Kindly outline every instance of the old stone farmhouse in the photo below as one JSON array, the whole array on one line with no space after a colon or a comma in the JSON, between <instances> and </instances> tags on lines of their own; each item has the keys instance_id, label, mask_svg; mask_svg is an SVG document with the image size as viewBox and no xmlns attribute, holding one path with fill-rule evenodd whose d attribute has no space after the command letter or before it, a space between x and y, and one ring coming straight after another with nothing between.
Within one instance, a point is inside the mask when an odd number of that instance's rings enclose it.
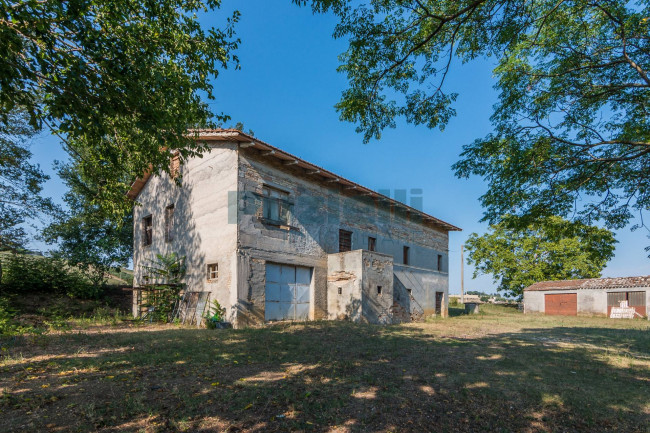
<instances>
[{"instance_id":1,"label":"old stone farmhouse","mask_svg":"<svg viewBox=\"0 0 650 433\"><path fill-rule=\"evenodd\" d=\"M448 235L459 228L332 173L237 130L203 130L197 137L209 145L211 151L200 158L192 158L179 167L183 186L178 186L168 175L144 177L133 184L129 196L141 204L134 209L134 253L135 287L139 288L146 273L145 267L155 255L176 252L186 257L188 270L185 283L188 291L207 292L227 309L227 318L237 326L255 325L277 320L346 319L376 323L393 323L435 314L446 316L448 299Z\"/></svg>"}]
</instances>

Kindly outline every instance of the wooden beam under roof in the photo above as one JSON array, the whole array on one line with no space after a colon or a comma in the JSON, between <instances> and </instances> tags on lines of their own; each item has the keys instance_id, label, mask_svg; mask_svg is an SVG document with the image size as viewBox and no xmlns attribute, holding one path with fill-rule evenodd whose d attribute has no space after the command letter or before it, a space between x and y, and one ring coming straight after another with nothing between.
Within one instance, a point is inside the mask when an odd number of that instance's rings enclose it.
<instances>
[{"instance_id":1,"label":"wooden beam under roof","mask_svg":"<svg viewBox=\"0 0 650 433\"><path fill-rule=\"evenodd\" d=\"M187 131L197 140L206 142L219 141L231 141L238 142L242 148L252 147L259 150L262 156L274 155L286 161L290 158L298 161L299 166L305 168L307 174L318 174L317 180L326 183L338 182L345 186L356 185L359 191L364 191L363 195L373 196L375 200L380 200L390 204L392 208L400 207L409 211L413 214L421 216L425 220L447 231L460 231L461 229L414 208L359 185L346 179L342 178L331 172L299 158L241 131L233 129L199 129ZM136 180L127 194L130 198L135 199L148 180L148 175Z\"/></svg>"}]
</instances>

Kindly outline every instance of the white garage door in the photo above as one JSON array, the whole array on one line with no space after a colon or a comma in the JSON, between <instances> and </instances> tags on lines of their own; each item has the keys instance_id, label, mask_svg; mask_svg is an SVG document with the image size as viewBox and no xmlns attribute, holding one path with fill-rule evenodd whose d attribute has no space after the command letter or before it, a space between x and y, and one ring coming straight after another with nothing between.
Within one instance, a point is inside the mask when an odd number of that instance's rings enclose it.
<instances>
[{"instance_id":1,"label":"white garage door","mask_svg":"<svg viewBox=\"0 0 650 433\"><path fill-rule=\"evenodd\" d=\"M308 320L309 316L309 309L310 297L309 292L311 281L311 268L278 264L266 263L266 290L265 321L280 320Z\"/></svg>"}]
</instances>

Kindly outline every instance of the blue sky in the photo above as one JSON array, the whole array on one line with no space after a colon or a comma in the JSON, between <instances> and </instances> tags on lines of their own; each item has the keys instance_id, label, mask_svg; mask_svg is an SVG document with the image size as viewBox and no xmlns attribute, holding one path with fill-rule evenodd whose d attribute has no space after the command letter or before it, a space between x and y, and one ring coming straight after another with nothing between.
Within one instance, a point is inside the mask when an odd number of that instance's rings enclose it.
<instances>
[{"instance_id":1,"label":"blue sky","mask_svg":"<svg viewBox=\"0 0 650 433\"><path fill-rule=\"evenodd\" d=\"M460 246L471 232L483 233L488 227L479 221L483 212L478 200L487 188L481 179L460 180L455 177L450 167L457 159L463 145L491 132L489 117L496 99L491 64L485 61L476 61L465 65L455 64L447 82L447 91L457 91L460 95L455 105L457 115L442 132L399 122L397 128L386 130L381 140L364 144L354 125L340 121L333 107L346 85L345 76L336 72L338 55L346 49L345 41L332 39L331 35L336 23L334 16L312 14L309 8L297 8L288 0L224 0L222 10L200 17L205 25L222 25L225 15L235 9L242 11L241 22L235 27L242 43L238 52L242 69L225 71L214 81L216 99L211 106L215 112L226 112L236 122L240 121L260 139L375 190L423 189L423 211L463 228L463 232L453 232L450 236L450 293L460 292ZM603 272L604 276L650 275L650 262L643 247L650 244L646 231L631 232L625 228L617 232L618 244L615 257ZM66 158L56 138L44 135L33 144L34 160L53 176L44 193L58 200L65 190L52 171L52 160ZM471 279L472 269L465 265L465 289L494 292L494 285L488 276Z\"/></svg>"}]
</instances>

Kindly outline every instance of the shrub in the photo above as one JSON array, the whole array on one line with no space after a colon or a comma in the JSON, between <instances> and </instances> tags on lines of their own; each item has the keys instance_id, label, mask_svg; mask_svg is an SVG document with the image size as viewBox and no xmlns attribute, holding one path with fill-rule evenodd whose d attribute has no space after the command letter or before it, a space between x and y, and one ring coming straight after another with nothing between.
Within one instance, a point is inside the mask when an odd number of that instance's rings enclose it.
<instances>
[{"instance_id":1,"label":"shrub","mask_svg":"<svg viewBox=\"0 0 650 433\"><path fill-rule=\"evenodd\" d=\"M85 276L77 269L68 265L65 261L56 258L15 254L4 257L3 272L1 284L2 291L6 293L12 293L43 292L59 294L67 294L72 297L85 298L95 298L101 295L101 288L93 287Z\"/></svg>"},{"instance_id":2,"label":"shrub","mask_svg":"<svg viewBox=\"0 0 650 433\"><path fill-rule=\"evenodd\" d=\"M449 302L449 306L452 307L457 307L462 306L459 299L457 298L451 298Z\"/></svg>"},{"instance_id":3,"label":"shrub","mask_svg":"<svg viewBox=\"0 0 650 433\"><path fill-rule=\"evenodd\" d=\"M9 303L7 299L0 297L0 336L10 336L19 334L29 329L22 326L14 320L16 313L9 305Z\"/></svg>"},{"instance_id":4,"label":"shrub","mask_svg":"<svg viewBox=\"0 0 650 433\"><path fill-rule=\"evenodd\" d=\"M219 323L223 322L225 310L220 304L217 300L213 300L209 308L209 310L205 317L206 321L206 327L209 329L216 329Z\"/></svg>"},{"instance_id":5,"label":"shrub","mask_svg":"<svg viewBox=\"0 0 650 433\"><path fill-rule=\"evenodd\" d=\"M144 278L148 283L148 289L143 298L145 300L144 305L152 308L151 319L158 321L170 321L172 318L174 307L180 299L180 294L184 287L182 281L186 272L185 256L181 256L175 253L171 253L166 255L157 254L155 260L150 261L150 265L143 267L148 274Z\"/></svg>"}]
</instances>

